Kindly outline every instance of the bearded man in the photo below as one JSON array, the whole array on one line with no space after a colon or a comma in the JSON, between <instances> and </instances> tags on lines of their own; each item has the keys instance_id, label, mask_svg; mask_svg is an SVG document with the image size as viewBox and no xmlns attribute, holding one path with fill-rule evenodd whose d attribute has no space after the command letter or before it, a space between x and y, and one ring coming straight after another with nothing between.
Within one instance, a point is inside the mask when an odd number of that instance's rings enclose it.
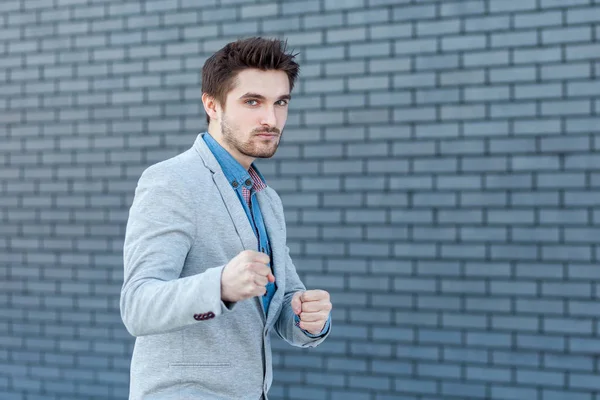
<instances>
[{"instance_id":1,"label":"bearded man","mask_svg":"<svg viewBox=\"0 0 600 400\"><path fill-rule=\"evenodd\" d=\"M130 400L237 399L265 399L272 382L272 363L270 332L274 332L293 346L314 347L324 341L331 329L329 293L322 290L307 290L299 278L286 245L286 229L282 202L253 163L257 158L271 158L278 148L287 118L292 90L300 68L281 40L249 38L227 44L207 60L202 70L202 100L208 123L207 132L200 133L189 150L147 168L140 177L129 214L124 245L124 279L120 300L121 316L128 331L136 338L130 373Z\"/></svg>"}]
</instances>

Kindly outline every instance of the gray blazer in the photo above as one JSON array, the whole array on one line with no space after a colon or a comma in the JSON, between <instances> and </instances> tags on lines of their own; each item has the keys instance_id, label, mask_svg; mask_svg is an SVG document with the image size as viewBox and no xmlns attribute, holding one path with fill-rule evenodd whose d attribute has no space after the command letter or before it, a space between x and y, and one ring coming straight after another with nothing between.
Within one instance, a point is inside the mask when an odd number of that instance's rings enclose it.
<instances>
[{"instance_id":1,"label":"gray blazer","mask_svg":"<svg viewBox=\"0 0 600 400\"><path fill-rule=\"evenodd\" d=\"M149 167L140 177L129 216L124 245L124 280L120 301L121 316L128 331L136 338L131 363L129 400L163 400L204 399L221 400L266 398L272 382L272 361L269 332L274 331L292 346L313 347L321 343L329 333L322 338L310 338L294 325L294 316L290 303L294 292L305 289L293 265L286 242L286 228L281 200L274 190L268 187L257 195L272 247L272 261L278 287L266 316L258 297L227 305L221 301L220 282L222 270L229 260L245 249L257 250L257 241L240 201L225 177L217 161L200 134L192 148L177 156Z\"/></svg>"}]
</instances>

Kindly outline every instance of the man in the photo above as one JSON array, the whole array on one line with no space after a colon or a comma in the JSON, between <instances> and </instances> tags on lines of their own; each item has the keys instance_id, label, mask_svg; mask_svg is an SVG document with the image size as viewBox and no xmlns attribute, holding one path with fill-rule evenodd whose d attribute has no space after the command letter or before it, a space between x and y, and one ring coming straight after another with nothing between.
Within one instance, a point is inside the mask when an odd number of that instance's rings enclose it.
<instances>
[{"instance_id":1,"label":"man","mask_svg":"<svg viewBox=\"0 0 600 400\"><path fill-rule=\"evenodd\" d=\"M297 274L286 245L286 230L281 200L273 189L268 186L252 161L273 156L279 144L287 116L290 97L299 68L282 41L252 38L230 43L207 60L202 71L203 103L207 115L208 131L199 135L191 149L175 157L149 167L139 179L129 217L124 246L124 282L121 293L121 313L125 326L136 339L131 364L130 400L177 399L266 399L272 381L271 330L296 347L315 347L330 333L330 299L327 291L306 289Z\"/></svg>"}]
</instances>

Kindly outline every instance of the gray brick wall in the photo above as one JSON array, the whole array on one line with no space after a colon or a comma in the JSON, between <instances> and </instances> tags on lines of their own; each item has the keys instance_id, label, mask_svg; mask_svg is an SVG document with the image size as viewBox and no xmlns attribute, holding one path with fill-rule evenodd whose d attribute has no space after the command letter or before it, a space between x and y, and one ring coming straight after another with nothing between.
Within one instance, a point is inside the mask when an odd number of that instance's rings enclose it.
<instances>
[{"instance_id":1,"label":"gray brick wall","mask_svg":"<svg viewBox=\"0 0 600 400\"><path fill-rule=\"evenodd\" d=\"M137 178L146 166L185 150L205 125L200 100L200 69L207 56L227 42L246 35L285 36L299 53L302 69L282 147L274 159L259 164L284 201L291 249L301 275L309 286L330 290L334 304L334 334L320 348L304 351L274 341L275 382L272 391L273 399L376 400L489 399L500 400L600 400L599 360L600 234L599 73L600 2L596 0L316 0L302 1L202 0L3 0L0 4L0 394L2 400L126 399L132 338L124 330L118 311L124 227Z\"/></svg>"}]
</instances>

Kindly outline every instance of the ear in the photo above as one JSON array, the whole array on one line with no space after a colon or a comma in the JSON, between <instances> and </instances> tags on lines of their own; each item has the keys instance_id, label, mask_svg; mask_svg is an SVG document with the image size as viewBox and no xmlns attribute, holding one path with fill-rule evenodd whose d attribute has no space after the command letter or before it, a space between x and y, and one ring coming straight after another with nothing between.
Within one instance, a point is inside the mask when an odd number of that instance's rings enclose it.
<instances>
[{"instance_id":1,"label":"ear","mask_svg":"<svg viewBox=\"0 0 600 400\"><path fill-rule=\"evenodd\" d=\"M217 115L217 110L219 109L219 105L215 98L211 96L206 93L202 93L202 102L206 113L207 113L211 120L218 120Z\"/></svg>"}]
</instances>

